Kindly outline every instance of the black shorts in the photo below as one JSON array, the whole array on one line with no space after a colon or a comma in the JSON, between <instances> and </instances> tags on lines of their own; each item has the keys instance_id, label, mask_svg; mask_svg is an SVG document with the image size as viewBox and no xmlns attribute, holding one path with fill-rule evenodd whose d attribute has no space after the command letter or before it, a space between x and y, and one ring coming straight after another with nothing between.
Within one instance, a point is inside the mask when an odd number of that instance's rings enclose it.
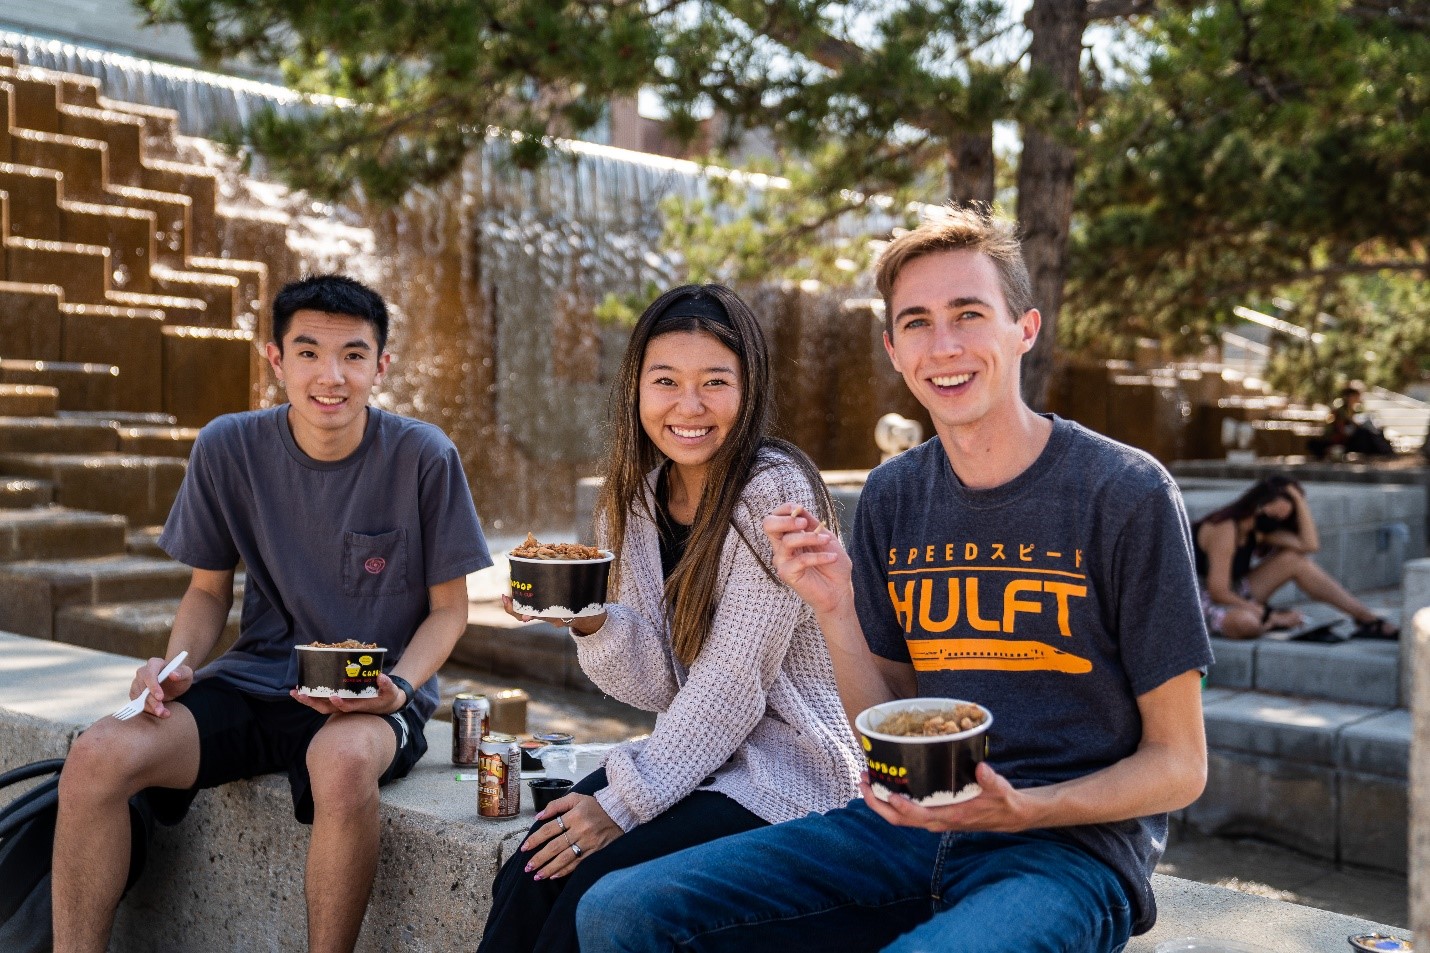
<instances>
[{"instance_id":1,"label":"black shorts","mask_svg":"<svg viewBox=\"0 0 1430 953\"><path fill-rule=\"evenodd\" d=\"M173 702L189 709L198 727L200 742L199 774L193 787L185 790L160 788L148 789L157 818L172 825L184 817L197 791L270 773L287 773L297 821L312 824L314 808L306 762L308 746L329 717L286 697L257 696L212 678L198 682ZM383 717L394 730L397 744L394 758L378 781L380 785L405 776L428 749L421 720L410 708Z\"/></svg>"}]
</instances>

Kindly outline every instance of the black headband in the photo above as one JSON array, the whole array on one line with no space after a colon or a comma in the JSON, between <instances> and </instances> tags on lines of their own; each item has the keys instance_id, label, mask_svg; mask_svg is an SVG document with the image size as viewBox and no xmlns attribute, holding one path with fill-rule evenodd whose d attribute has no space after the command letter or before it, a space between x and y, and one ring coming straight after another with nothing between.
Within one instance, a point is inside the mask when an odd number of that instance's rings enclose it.
<instances>
[{"instance_id":1,"label":"black headband","mask_svg":"<svg viewBox=\"0 0 1430 953\"><path fill-rule=\"evenodd\" d=\"M657 326L666 321L678 318L702 318L733 329L734 325L725 307L717 298L703 292L681 297L668 304L656 318L654 324Z\"/></svg>"}]
</instances>

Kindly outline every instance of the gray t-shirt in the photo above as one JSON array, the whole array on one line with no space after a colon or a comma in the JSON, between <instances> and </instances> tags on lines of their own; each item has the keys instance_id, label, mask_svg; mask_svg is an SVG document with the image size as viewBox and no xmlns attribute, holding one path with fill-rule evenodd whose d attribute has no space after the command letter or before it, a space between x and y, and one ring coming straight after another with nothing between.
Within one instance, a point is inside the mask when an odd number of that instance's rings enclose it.
<instances>
[{"instance_id":1,"label":"gray t-shirt","mask_svg":"<svg viewBox=\"0 0 1430 953\"><path fill-rule=\"evenodd\" d=\"M195 568L223 571L245 564L246 580L239 636L233 648L198 673L263 696L283 696L298 683L295 644L360 639L389 648L384 670L391 671L429 610L428 588L492 565L456 447L436 426L370 408L359 448L341 461L315 461L294 442L285 406L218 417L202 429L192 451L186 475L158 543L171 557ZM417 690L413 708L425 721L436 708L437 688L435 676Z\"/></svg>"},{"instance_id":2,"label":"gray t-shirt","mask_svg":"<svg viewBox=\"0 0 1430 953\"><path fill-rule=\"evenodd\" d=\"M1017 788L1045 785L1091 774L1135 753L1142 734L1136 698L1180 674L1210 665L1212 653L1201 615L1187 519L1178 489L1163 468L1150 457L1055 416L1047 447L1025 472L994 489L973 490L961 485L937 437L873 470L861 497L851 538L856 604L861 625L873 653L914 666L920 696L954 697L979 702L992 711L989 762ZM1074 842L1116 870L1134 904L1134 933L1146 932L1156 919L1149 878L1166 844L1166 814L1122 822L1051 829L1036 833Z\"/></svg>"}]
</instances>

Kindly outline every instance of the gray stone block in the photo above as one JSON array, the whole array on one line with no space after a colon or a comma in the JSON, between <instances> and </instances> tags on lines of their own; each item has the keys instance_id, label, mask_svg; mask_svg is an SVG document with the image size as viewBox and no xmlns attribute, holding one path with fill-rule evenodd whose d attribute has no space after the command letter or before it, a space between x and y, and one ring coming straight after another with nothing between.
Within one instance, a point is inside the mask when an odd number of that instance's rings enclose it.
<instances>
[{"instance_id":1,"label":"gray stone block","mask_svg":"<svg viewBox=\"0 0 1430 953\"><path fill-rule=\"evenodd\" d=\"M1423 754L1430 749L1430 609L1421 609L1408 619L1413 627L1408 637L1413 641L1413 677L1411 694L1413 726L1412 749L1418 754L1412 761L1410 776L1410 813L1412 820L1410 855L1413 860L1409 874L1409 902L1411 925L1421 949L1430 948L1430 759Z\"/></svg>"},{"instance_id":2,"label":"gray stone block","mask_svg":"<svg viewBox=\"0 0 1430 953\"><path fill-rule=\"evenodd\" d=\"M1186 822L1204 834L1255 836L1297 849L1317 857L1334 860L1336 856L1336 823L1337 791L1335 771L1329 767L1213 750L1208 757L1208 783L1202 796L1185 810Z\"/></svg>"},{"instance_id":3,"label":"gray stone block","mask_svg":"<svg viewBox=\"0 0 1430 953\"><path fill-rule=\"evenodd\" d=\"M1159 911L1158 921L1150 932L1131 939L1126 949L1127 953L1153 953L1161 943L1193 936L1239 941L1273 953L1325 953L1346 949L1346 936L1375 932L1405 935L1404 926L1369 924L1363 920L1202 883L1155 875L1152 880Z\"/></svg>"},{"instance_id":4,"label":"gray stone block","mask_svg":"<svg viewBox=\"0 0 1430 953\"><path fill-rule=\"evenodd\" d=\"M1351 524L1379 523L1385 520L1389 511L1388 496L1393 488L1380 484L1353 487L1339 492L1345 508L1345 522Z\"/></svg>"},{"instance_id":5,"label":"gray stone block","mask_svg":"<svg viewBox=\"0 0 1430 953\"><path fill-rule=\"evenodd\" d=\"M1355 497L1359 494L1348 492L1343 486L1309 483L1305 485L1307 504L1319 529L1338 528L1357 521L1353 515L1367 509L1363 503L1359 508L1355 504Z\"/></svg>"},{"instance_id":6,"label":"gray stone block","mask_svg":"<svg viewBox=\"0 0 1430 953\"><path fill-rule=\"evenodd\" d=\"M1346 726L1339 734L1337 764L1343 770L1379 776L1383 778L1404 780L1408 777L1412 728L1411 713L1405 709L1395 709Z\"/></svg>"},{"instance_id":7,"label":"gray stone block","mask_svg":"<svg viewBox=\"0 0 1430 953\"><path fill-rule=\"evenodd\" d=\"M1331 645L1294 642L1280 642L1263 639L1258 642L1256 652L1255 686L1257 690L1324 699L1362 705L1392 707L1398 704L1398 647L1395 643L1366 640L1357 640Z\"/></svg>"},{"instance_id":8,"label":"gray stone block","mask_svg":"<svg viewBox=\"0 0 1430 953\"><path fill-rule=\"evenodd\" d=\"M1409 820L1408 787L1406 781L1346 772L1340 776L1338 827L1340 862L1404 873L1408 870Z\"/></svg>"},{"instance_id":9,"label":"gray stone block","mask_svg":"<svg viewBox=\"0 0 1430 953\"><path fill-rule=\"evenodd\" d=\"M1424 608L1430 608L1430 558L1418 558L1407 562L1403 568L1401 625L1403 630L1400 642L1400 704L1410 706L1412 697L1412 679L1415 669L1414 652L1416 641L1411 630L1411 624L1417 612Z\"/></svg>"},{"instance_id":10,"label":"gray stone block","mask_svg":"<svg viewBox=\"0 0 1430 953\"><path fill-rule=\"evenodd\" d=\"M165 936L165 949L183 953L238 949L300 953L307 948L303 881L310 830L294 821L286 778L268 776L202 793L188 819L173 829L160 829L153 852L165 861L152 867L119 907L112 948L121 951L153 950L153 936ZM489 820L476 816L476 783L454 781L454 771L441 755L450 747L450 725L433 721L428 727L429 752L408 777L382 789L382 854L358 949L364 953L455 950L472 947L489 910L491 884L507 843L533 823L533 812L526 796L520 817Z\"/></svg>"},{"instance_id":11,"label":"gray stone block","mask_svg":"<svg viewBox=\"0 0 1430 953\"><path fill-rule=\"evenodd\" d=\"M1424 525L1427 511L1427 495L1425 486L1399 484L1387 487L1386 506L1386 514L1388 518Z\"/></svg>"},{"instance_id":12,"label":"gray stone block","mask_svg":"<svg viewBox=\"0 0 1430 953\"><path fill-rule=\"evenodd\" d=\"M1337 763L1337 735L1345 727L1380 713L1384 710L1333 702L1290 698L1254 692L1244 692L1204 706L1208 747L1225 752L1236 752L1305 763L1333 766Z\"/></svg>"},{"instance_id":13,"label":"gray stone block","mask_svg":"<svg viewBox=\"0 0 1430 953\"><path fill-rule=\"evenodd\" d=\"M1233 689L1249 689L1254 687L1255 659L1256 655L1255 643L1214 637L1211 641L1215 660L1208 673L1208 684L1215 687Z\"/></svg>"},{"instance_id":14,"label":"gray stone block","mask_svg":"<svg viewBox=\"0 0 1430 953\"><path fill-rule=\"evenodd\" d=\"M1392 571L1386 556L1387 550L1382 549L1383 535L1379 526L1366 527L1362 526L1345 530L1343 536L1345 549L1344 568L1339 580L1345 587L1353 592L1389 587L1398 584L1400 564L1396 564Z\"/></svg>"},{"instance_id":15,"label":"gray stone block","mask_svg":"<svg viewBox=\"0 0 1430 953\"><path fill-rule=\"evenodd\" d=\"M585 545L595 545L595 540L593 525L593 516L596 503L603 481L600 477L590 477L577 480L575 500L575 524L578 540Z\"/></svg>"}]
</instances>

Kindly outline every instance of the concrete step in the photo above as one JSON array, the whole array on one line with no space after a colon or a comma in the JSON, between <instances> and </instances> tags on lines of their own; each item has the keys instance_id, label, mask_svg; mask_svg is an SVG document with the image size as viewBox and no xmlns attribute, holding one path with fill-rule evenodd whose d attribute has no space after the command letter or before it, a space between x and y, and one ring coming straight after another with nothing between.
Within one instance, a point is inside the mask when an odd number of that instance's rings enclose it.
<instances>
[{"instance_id":1,"label":"concrete step","mask_svg":"<svg viewBox=\"0 0 1430 953\"><path fill-rule=\"evenodd\" d=\"M142 659L164 656L180 599L165 599L68 606L57 611L54 623L54 641ZM238 638L242 600L238 600L229 612L223 634L208 658L198 663L209 661L226 651Z\"/></svg>"},{"instance_id":2,"label":"concrete step","mask_svg":"<svg viewBox=\"0 0 1430 953\"><path fill-rule=\"evenodd\" d=\"M106 189L103 201L110 204L153 212L156 219L156 261L177 268L185 268L189 257L192 214L192 203L186 196L130 186L111 184Z\"/></svg>"},{"instance_id":3,"label":"concrete step","mask_svg":"<svg viewBox=\"0 0 1430 953\"><path fill-rule=\"evenodd\" d=\"M165 326L164 331L164 411L177 416L180 426L201 427L219 415L247 410L251 401L251 359L254 345L252 332L215 328Z\"/></svg>"},{"instance_id":4,"label":"concrete step","mask_svg":"<svg viewBox=\"0 0 1430 953\"><path fill-rule=\"evenodd\" d=\"M52 417L0 417L0 452L23 452L27 453L48 452L113 452L120 448L120 436L113 426L81 420L69 420Z\"/></svg>"},{"instance_id":5,"label":"concrete step","mask_svg":"<svg viewBox=\"0 0 1430 953\"><path fill-rule=\"evenodd\" d=\"M124 552L126 524L122 517L106 514L39 505L33 508L0 510L0 562L6 563L25 560L52 559L119 554ZM44 486L35 488L36 494L42 494Z\"/></svg>"},{"instance_id":6,"label":"concrete step","mask_svg":"<svg viewBox=\"0 0 1430 953\"><path fill-rule=\"evenodd\" d=\"M1263 692L1231 692L1211 688L1203 695L1210 766L1206 792L1182 814L1193 827L1206 834L1257 836L1325 859L1402 872L1407 869L1408 795L1411 719L1407 709L1297 698Z\"/></svg>"},{"instance_id":7,"label":"concrete step","mask_svg":"<svg viewBox=\"0 0 1430 953\"><path fill-rule=\"evenodd\" d=\"M159 558L168 558L166 553L158 546L157 540L162 531L162 525L156 525L129 529L126 538L126 551L131 555Z\"/></svg>"},{"instance_id":8,"label":"concrete step","mask_svg":"<svg viewBox=\"0 0 1430 953\"><path fill-rule=\"evenodd\" d=\"M0 629L38 638L53 638L55 613L66 606L160 599L180 598L186 589L191 573L189 568L172 560L120 555L85 559L38 560L0 565Z\"/></svg>"},{"instance_id":9,"label":"concrete step","mask_svg":"<svg viewBox=\"0 0 1430 953\"><path fill-rule=\"evenodd\" d=\"M125 453L158 456L165 456L187 459L198 434L198 428L156 426L122 426L118 428L119 451Z\"/></svg>"},{"instance_id":10,"label":"concrete step","mask_svg":"<svg viewBox=\"0 0 1430 953\"><path fill-rule=\"evenodd\" d=\"M1399 687L1399 643L1395 641L1354 639L1336 644L1318 644L1264 638L1239 642L1217 638L1212 639L1215 662L1208 675L1208 685L1230 689L1252 689L1314 699L1392 707L1401 703Z\"/></svg>"},{"instance_id":11,"label":"concrete step","mask_svg":"<svg viewBox=\"0 0 1430 953\"><path fill-rule=\"evenodd\" d=\"M100 364L0 359L0 384L34 385L53 388L57 391L56 406L64 410L103 410L114 409L119 398L118 368L105 364Z\"/></svg>"},{"instance_id":12,"label":"concrete step","mask_svg":"<svg viewBox=\"0 0 1430 953\"><path fill-rule=\"evenodd\" d=\"M54 416L57 411L59 393L56 387L25 384L0 383L0 414L7 416Z\"/></svg>"},{"instance_id":13,"label":"concrete step","mask_svg":"<svg viewBox=\"0 0 1430 953\"><path fill-rule=\"evenodd\" d=\"M53 487L48 481L18 478L0 477L0 509L25 508L48 505L53 502Z\"/></svg>"},{"instance_id":14,"label":"concrete step","mask_svg":"<svg viewBox=\"0 0 1430 953\"><path fill-rule=\"evenodd\" d=\"M164 522L184 476L186 461L169 457L116 454L0 453L0 472L47 479L56 486L56 502L62 505L122 515L135 525L149 525Z\"/></svg>"},{"instance_id":15,"label":"concrete step","mask_svg":"<svg viewBox=\"0 0 1430 953\"><path fill-rule=\"evenodd\" d=\"M117 427L129 426L138 427L174 427L178 421L173 415L161 412L134 412L103 410L58 410L56 416L65 419L70 419L106 422Z\"/></svg>"},{"instance_id":16,"label":"concrete step","mask_svg":"<svg viewBox=\"0 0 1430 953\"><path fill-rule=\"evenodd\" d=\"M505 614L499 602L482 601L470 603L466 630L451 654L450 661L481 673L598 694L602 693L580 668L574 642L566 630L543 622L522 623Z\"/></svg>"}]
</instances>

